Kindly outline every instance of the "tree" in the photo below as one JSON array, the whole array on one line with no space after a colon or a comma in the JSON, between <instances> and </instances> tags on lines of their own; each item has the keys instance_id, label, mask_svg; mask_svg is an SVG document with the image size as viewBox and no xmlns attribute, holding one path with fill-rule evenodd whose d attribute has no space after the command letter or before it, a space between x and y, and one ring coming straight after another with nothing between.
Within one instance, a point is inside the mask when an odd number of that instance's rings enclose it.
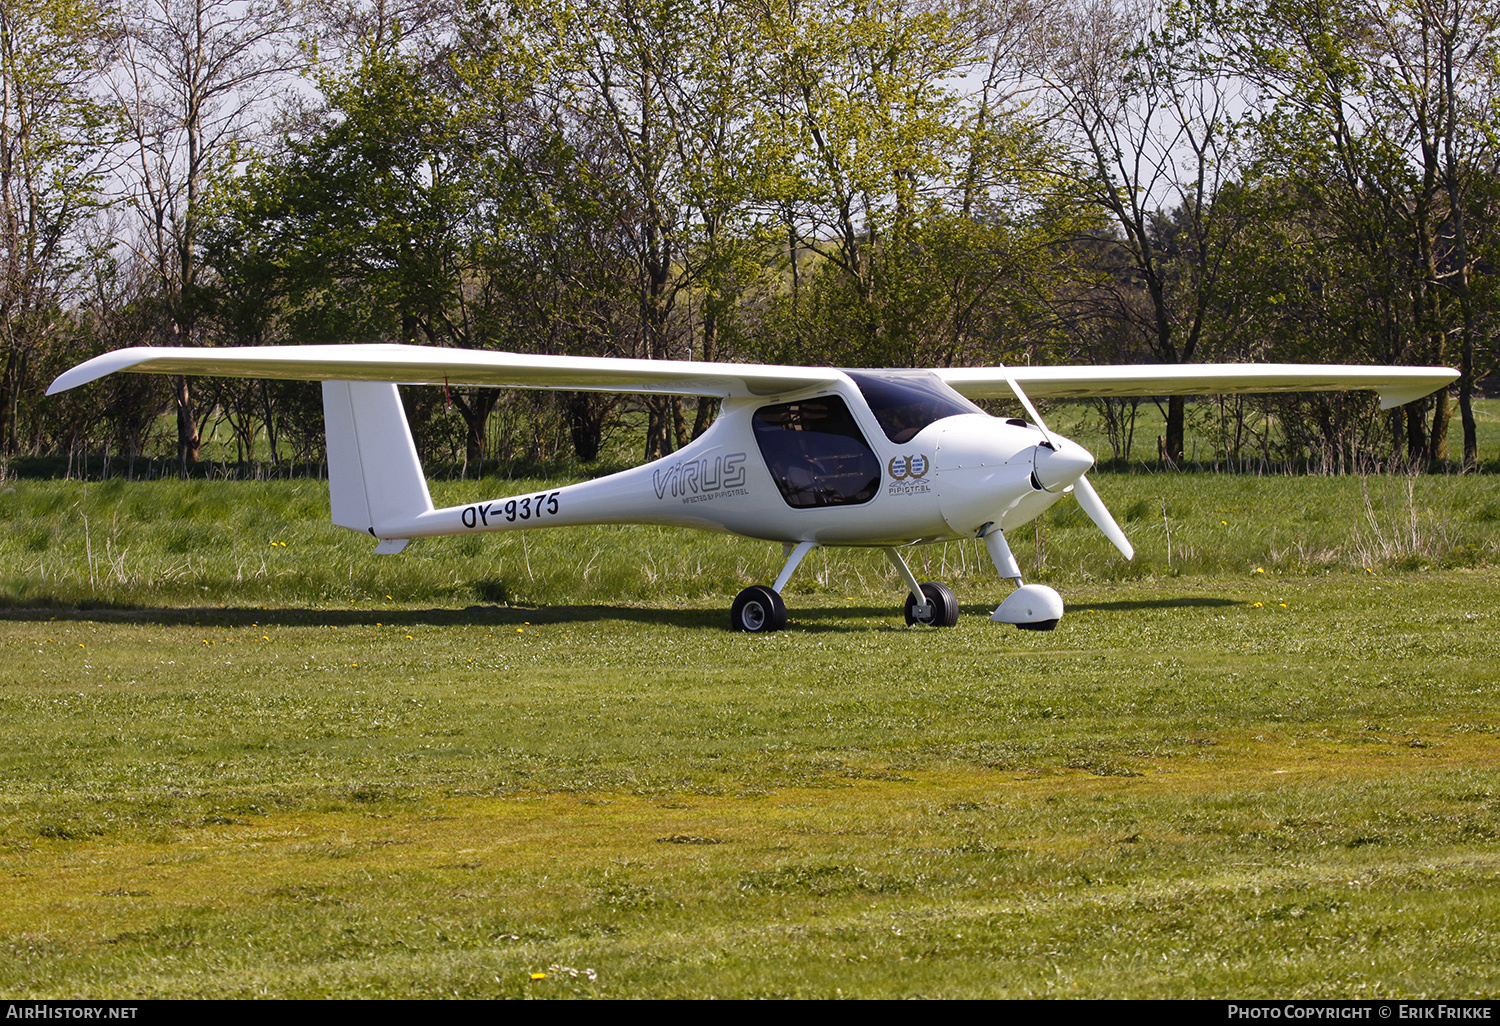
<instances>
[{"instance_id":1,"label":"tree","mask_svg":"<svg viewBox=\"0 0 1500 1026\"><path fill-rule=\"evenodd\" d=\"M1134 280L1148 302L1135 308L1122 292L1118 309L1154 358L1166 363L1189 362L1200 354L1209 310L1219 289L1225 249L1241 226L1232 205L1217 202L1222 190L1235 179L1243 161L1240 115L1243 85L1225 59L1228 30L1213 5L1174 1L1157 6L1149 0L1076 0L1046 21L1037 36L1046 58L1039 62L1050 109L1068 130L1074 150L1071 165L1077 192L1106 216L1129 257ZM1168 401L1163 451L1169 460L1183 458L1186 399L1172 396Z\"/></svg>"},{"instance_id":2,"label":"tree","mask_svg":"<svg viewBox=\"0 0 1500 1026\"><path fill-rule=\"evenodd\" d=\"M169 314L167 345L203 344L200 303L205 270L200 251L206 208L210 195L246 157L245 148L273 113L271 103L277 90L305 59L295 47L298 30L296 11L280 0L138 0L122 11L128 28L120 37L110 85L126 137L125 203L136 215L135 231L125 242L152 272ZM183 467L197 458L199 443L197 418L186 378L177 378L174 385L179 457Z\"/></svg>"},{"instance_id":3,"label":"tree","mask_svg":"<svg viewBox=\"0 0 1500 1026\"><path fill-rule=\"evenodd\" d=\"M1496 59L1500 52L1500 11L1470 0L1279 0L1248 8L1244 69L1258 79L1270 97L1266 150L1280 176L1303 183L1316 203L1330 212L1337 239L1369 283L1369 306L1380 322L1381 340L1373 355L1381 361L1447 362L1456 338L1463 370L1459 391L1467 461L1477 456L1471 401L1479 321L1473 286L1477 248L1493 229L1493 218L1473 218L1475 182L1492 173L1497 161ZM1430 424L1414 409L1392 411L1392 435L1414 460L1443 458L1448 422L1446 393L1434 397Z\"/></svg>"},{"instance_id":4,"label":"tree","mask_svg":"<svg viewBox=\"0 0 1500 1026\"><path fill-rule=\"evenodd\" d=\"M775 360L905 366L1011 358L1047 337L1041 316L1057 286L1058 252L1051 247L1078 210L1058 191L1057 152L1025 102L1032 78L1019 30L1035 13L1030 4L823 1L818 3L772 3L757 24L755 146L759 201L776 221L782 259L770 290L762 351Z\"/></svg>"},{"instance_id":5,"label":"tree","mask_svg":"<svg viewBox=\"0 0 1500 1026\"><path fill-rule=\"evenodd\" d=\"M435 44L436 34L409 44L398 30L369 35L358 50L319 77L324 107L302 135L254 166L236 193L231 213L212 248L224 276L223 311L244 313L235 321L240 338L267 330L331 342L383 340L518 351L546 351L573 309L592 306L597 254L573 226L590 218L590 183L575 176L575 156L534 103L529 70L513 62L482 23ZM487 388L453 388L443 395L462 421L461 444L468 464L479 464L489 449L490 419L506 394ZM598 453L597 425L584 411L577 434L582 459ZM552 402L545 397L531 413L546 414Z\"/></svg>"},{"instance_id":6,"label":"tree","mask_svg":"<svg viewBox=\"0 0 1500 1026\"><path fill-rule=\"evenodd\" d=\"M86 0L0 0L0 361L0 449L11 454L18 448L22 397L35 390L31 372L42 350L70 329L62 311L75 300L95 254L82 230L100 204L98 189L103 171L108 125L105 113L88 94L87 84L100 70L108 34L103 10Z\"/></svg>"},{"instance_id":7,"label":"tree","mask_svg":"<svg viewBox=\"0 0 1500 1026\"><path fill-rule=\"evenodd\" d=\"M596 6L539 0L511 6L517 15L509 43L533 60L556 126L578 161L576 173L593 184L600 216L609 219L615 260L601 252L605 266L616 266L628 275L616 282L620 295L634 297L632 315L606 351L648 358L715 358L724 321L732 305L733 268L752 236L745 200L756 173L745 158L749 148L744 76L751 49L749 5L730 0L691 4L677 0L636 0ZM679 398L648 397L647 457L658 456L690 440ZM693 332L684 300L698 299L700 333ZM694 432L706 427L709 404L700 402Z\"/></svg>"},{"instance_id":8,"label":"tree","mask_svg":"<svg viewBox=\"0 0 1500 1026\"><path fill-rule=\"evenodd\" d=\"M954 167L963 157L961 127L952 114L960 107L950 83L972 58L969 42L946 7L895 0L821 0L813 3L783 0L767 4L758 27L759 49L757 136L762 140L757 159L765 170L763 195L782 221L792 291L788 313L794 349L782 358L799 359L832 343L842 355L856 351L872 364L911 362L894 338L889 316L900 313L881 293L882 268L875 254L888 239L893 259L933 208L932 184L954 182ZM809 297L802 296L803 254L817 259Z\"/></svg>"}]
</instances>

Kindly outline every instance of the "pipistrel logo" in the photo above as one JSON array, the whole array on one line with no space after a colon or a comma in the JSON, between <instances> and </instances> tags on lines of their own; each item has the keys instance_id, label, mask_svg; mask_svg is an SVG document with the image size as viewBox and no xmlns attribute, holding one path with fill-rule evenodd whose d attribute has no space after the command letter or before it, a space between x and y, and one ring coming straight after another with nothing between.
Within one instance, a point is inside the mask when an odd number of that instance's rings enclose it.
<instances>
[{"instance_id":1,"label":"pipistrel logo","mask_svg":"<svg viewBox=\"0 0 1500 1026\"><path fill-rule=\"evenodd\" d=\"M893 480L900 481L910 479L915 480L925 477L930 467L929 458L924 454L900 455L893 458L888 462L888 471Z\"/></svg>"},{"instance_id":2,"label":"pipistrel logo","mask_svg":"<svg viewBox=\"0 0 1500 1026\"><path fill-rule=\"evenodd\" d=\"M927 454L901 454L888 461L887 470L892 479L887 488L887 495L907 495L930 491L930 484L924 479L930 469L930 460Z\"/></svg>"}]
</instances>

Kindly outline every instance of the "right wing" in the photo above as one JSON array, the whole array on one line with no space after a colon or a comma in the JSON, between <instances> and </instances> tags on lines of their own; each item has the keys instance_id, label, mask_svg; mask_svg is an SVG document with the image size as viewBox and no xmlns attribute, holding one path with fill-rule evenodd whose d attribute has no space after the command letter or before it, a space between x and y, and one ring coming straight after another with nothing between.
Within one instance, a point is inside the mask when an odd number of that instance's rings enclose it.
<instances>
[{"instance_id":1,"label":"right wing","mask_svg":"<svg viewBox=\"0 0 1500 1026\"><path fill-rule=\"evenodd\" d=\"M1459 375L1457 370L1439 367L1242 363L1234 364L1150 364L1128 365L971 367L940 369L932 371L951 387L970 398L1008 398L1012 393L1007 375L1033 396L1065 397L1195 395L1342 390L1372 390L1379 393L1381 408L1388 409L1418 399L1450 384Z\"/></svg>"}]
</instances>

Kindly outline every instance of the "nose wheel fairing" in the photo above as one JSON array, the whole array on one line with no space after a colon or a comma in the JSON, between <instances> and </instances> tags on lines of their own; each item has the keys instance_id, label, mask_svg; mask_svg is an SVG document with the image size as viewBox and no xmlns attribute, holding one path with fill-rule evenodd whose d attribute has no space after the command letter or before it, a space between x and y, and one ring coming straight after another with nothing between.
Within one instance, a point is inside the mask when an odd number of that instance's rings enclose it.
<instances>
[{"instance_id":1,"label":"nose wheel fairing","mask_svg":"<svg viewBox=\"0 0 1500 1026\"><path fill-rule=\"evenodd\" d=\"M1045 585L1031 584L1021 586L1011 593L989 617L994 622L1011 624L1020 629L1049 631L1056 628L1063 614L1064 606L1061 597L1057 591Z\"/></svg>"},{"instance_id":2,"label":"nose wheel fairing","mask_svg":"<svg viewBox=\"0 0 1500 1026\"><path fill-rule=\"evenodd\" d=\"M1021 629L1034 630L1051 630L1056 628L1064 609L1061 597L1054 589L1044 585L1024 583L1016 560L1001 530L994 528L983 534L986 547L1000 576L1013 581L1018 587L991 614L991 621L1011 624Z\"/></svg>"}]
</instances>

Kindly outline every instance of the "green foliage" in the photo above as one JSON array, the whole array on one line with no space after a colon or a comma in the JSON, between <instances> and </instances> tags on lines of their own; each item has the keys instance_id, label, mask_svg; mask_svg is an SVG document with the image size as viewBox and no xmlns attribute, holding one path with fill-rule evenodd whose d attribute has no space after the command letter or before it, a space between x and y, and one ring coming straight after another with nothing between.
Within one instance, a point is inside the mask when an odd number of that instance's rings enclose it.
<instances>
[{"instance_id":1,"label":"green foliage","mask_svg":"<svg viewBox=\"0 0 1500 1026\"><path fill-rule=\"evenodd\" d=\"M1478 363L1488 365L1488 321L1471 287L1478 255L1494 236L1494 214L1475 217L1474 197L1493 190L1498 115L1491 98L1500 38L1500 18L1489 5L1461 3L1443 6L1397 3L1325 5L1274 2L1246 6L1242 30L1243 64L1264 88L1259 178L1290 201L1290 216L1313 235L1326 264L1303 258L1293 271L1293 288L1271 293L1308 308L1313 330L1305 343L1316 352L1339 351L1329 335L1344 334L1342 348L1364 350L1376 362L1461 363L1465 374L1459 390L1466 462L1478 456L1471 383ZM1441 396L1431 404L1430 426L1422 407L1405 410L1406 447L1414 460L1446 455L1448 404ZM1328 329L1318 322L1331 314Z\"/></svg>"},{"instance_id":2,"label":"green foliage","mask_svg":"<svg viewBox=\"0 0 1500 1026\"><path fill-rule=\"evenodd\" d=\"M1057 289L1058 264L1045 247L1076 225L1076 204L1064 196L1055 175L1056 151L1024 108L996 103L989 94L962 98L952 85L959 76L981 69L987 36L955 8L891 4L773 5L758 31L765 62L755 116L762 148L757 160L769 169L760 201L776 212L777 223L766 227L766 246L780 246L790 267L781 273L759 336L760 351L771 359L859 366L906 366L986 360L1035 344L1045 336L1031 323Z\"/></svg>"},{"instance_id":3,"label":"green foliage","mask_svg":"<svg viewBox=\"0 0 1500 1026\"><path fill-rule=\"evenodd\" d=\"M173 36L177 7L122 26L114 78L135 133L128 204L141 231L106 242L86 221L104 202L97 172L109 141L86 83L105 57L100 10L64 0L28 0L3 11L7 264L0 304L0 448L75 462L108 449L112 467L161 454L166 403L187 469L196 432L223 419L240 460L319 457L316 406L290 387L210 381L187 394L160 383L110 381L44 402L41 381L82 355L132 344L404 341L526 352L881 366L1257 359L1457 364L1466 467L1480 459L1474 389L1494 362L1497 124L1489 95L1500 31L1493 5L1458 3L1441 26L1432 7L1394 3L1067 3L1043 9L987 3L829 0L435 5L416 10L221 8ZM713 403L593 394L537 399L458 387L412 405L422 451L467 469L552 461L563 444L592 463L623 421L640 416L639 449L652 456L682 446L712 420ZM1441 397L1378 419L1360 399L1294 400L1269 408L1278 438L1255 437L1259 403L1220 407L1227 454L1348 465L1443 465L1449 412ZM306 95L280 138L251 144L243 129L268 113L254 97L294 61L306 62ZM1162 449L1191 462L1187 403L1168 400ZM171 56L197 32L215 59L200 66ZM1112 406L1111 443L1128 451L1129 413ZM292 58L286 34L303 26L320 40Z\"/></svg>"},{"instance_id":4,"label":"green foliage","mask_svg":"<svg viewBox=\"0 0 1500 1026\"><path fill-rule=\"evenodd\" d=\"M455 132L447 98L433 89L420 65L372 42L346 73L323 79L332 121L325 132L261 167L244 182L235 203L236 227L220 239L223 263L233 254L245 278L265 277L290 300L289 329L308 341L411 340L409 321L437 322L459 282L452 273L461 256L464 203L459 197L476 169ZM230 281L226 290L240 294L239 282Z\"/></svg>"},{"instance_id":5,"label":"green foliage","mask_svg":"<svg viewBox=\"0 0 1500 1026\"><path fill-rule=\"evenodd\" d=\"M106 10L88 0L7 0L0 8L0 273L0 451L11 456L29 447L53 442L43 425L48 418L37 402L44 374L54 363L75 359L81 327L76 309L99 255L89 239L89 220L105 203L101 195L110 125L90 83L105 65Z\"/></svg>"}]
</instances>

